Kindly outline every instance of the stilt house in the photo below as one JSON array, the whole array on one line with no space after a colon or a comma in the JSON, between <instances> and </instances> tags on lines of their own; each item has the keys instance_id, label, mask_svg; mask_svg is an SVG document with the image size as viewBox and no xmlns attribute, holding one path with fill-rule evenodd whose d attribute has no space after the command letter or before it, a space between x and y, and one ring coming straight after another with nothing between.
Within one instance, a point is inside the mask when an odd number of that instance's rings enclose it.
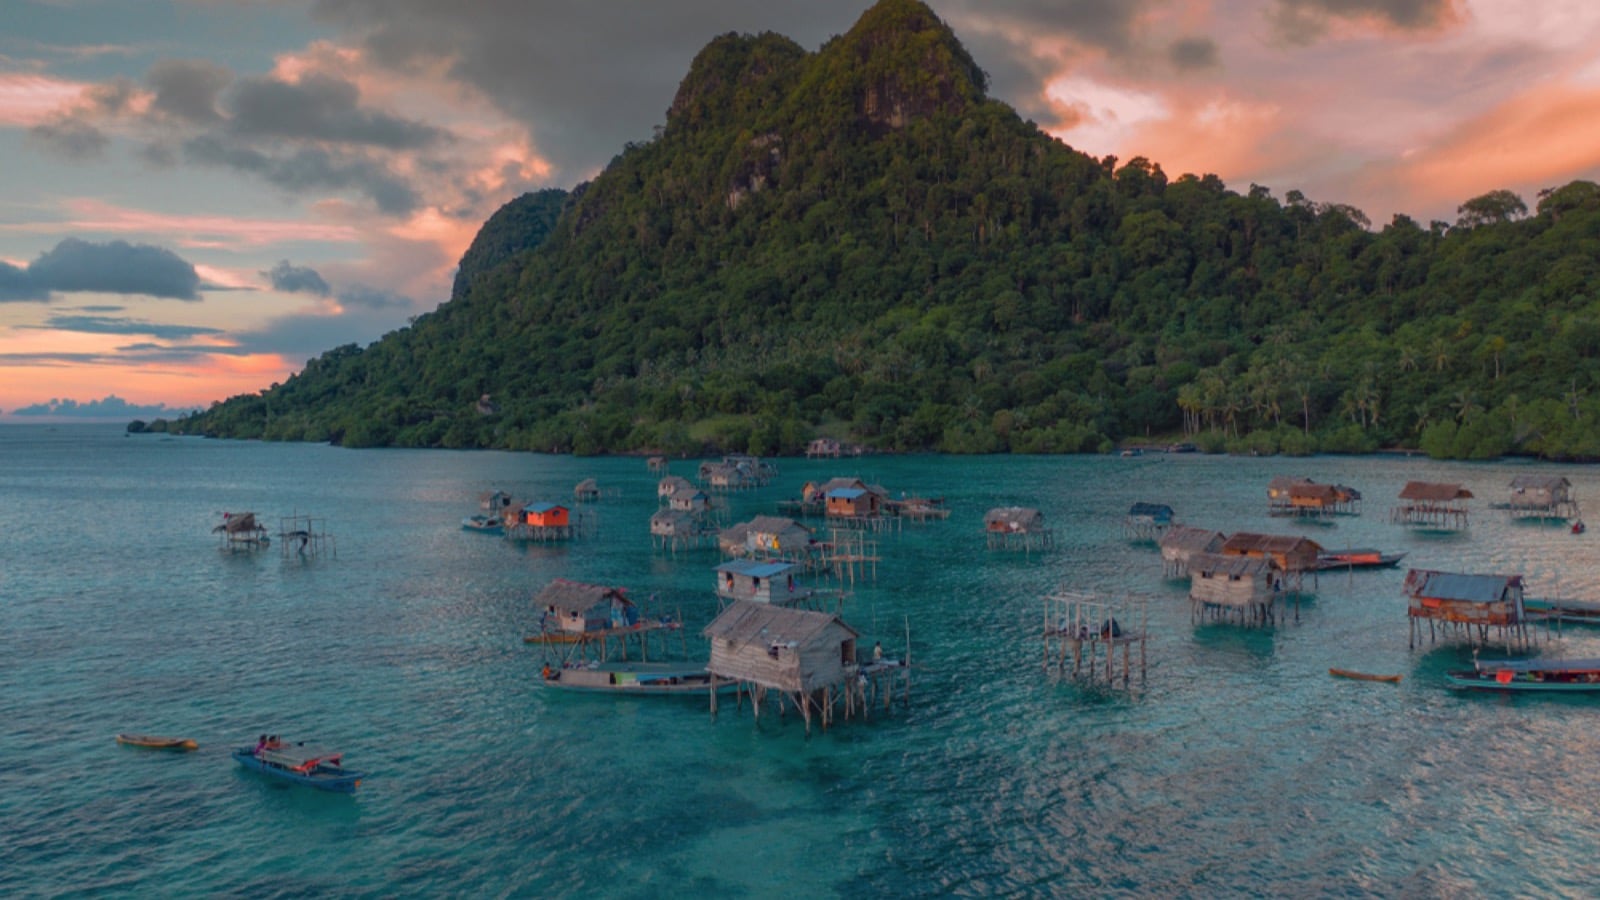
<instances>
[{"instance_id":1,"label":"stilt house","mask_svg":"<svg viewBox=\"0 0 1600 900\"><path fill-rule=\"evenodd\" d=\"M1174 512L1169 505L1140 502L1136 502L1130 508L1125 521L1125 530L1131 537L1152 539L1157 538L1174 525Z\"/></svg>"},{"instance_id":2,"label":"stilt house","mask_svg":"<svg viewBox=\"0 0 1600 900\"><path fill-rule=\"evenodd\" d=\"M1317 570L1322 547L1308 538L1295 536L1281 536L1239 532L1228 537L1220 552L1224 555L1266 559L1276 570L1286 574L1295 575Z\"/></svg>"},{"instance_id":3,"label":"stilt house","mask_svg":"<svg viewBox=\"0 0 1600 900\"><path fill-rule=\"evenodd\" d=\"M1473 498L1473 493L1458 484L1409 481L1402 489L1399 495L1401 503L1391 512L1391 520L1401 524L1439 528L1463 528L1467 526L1468 514L1466 501Z\"/></svg>"},{"instance_id":4,"label":"stilt house","mask_svg":"<svg viewBox=\"0 0 1600 900\"><path fill-rule=\"evenodd\" d=\"M1571 494L1572 484L1565 477L1553 476L1525 475L1516 477L1510 484L1510 495L1507 506L1515 516L1542 516L1563 518L1575 514L1577 505Z\"/></svg>"},{"instance_id":5,"label":"stilt house","mask_svg":"<svg viewBox=\"0 0 1600 900\"><path fill-rule=\"evenodd\" d=\"M601 493L596 478L587 478L574 487L574 499L579 502L589 502L598 500Z\"/></svg>"},{"instance_id":6,"label":"stilt house","mask_svg":"<svg viewBox=\"0 0 1600 900\"><path fill-rule=\"evenodd\" d=\"M750 560L733 560L716 567L716 594L722 600L746 600L761 603L775 603L787 605L796 598L796 593L802 590L795 582L794 573L799 567L793 563Z\"/></svg>"},{"instance_id":7,"label":"stilt house","mask_svg":"<svg viewBox=\"0 0 1600 900\"><path fill-rule=\"evenodd\" d=\"M829 437L820 437L812 440L808 443L805 455L809 458L837 458L841 456L842 450L841 442L837 439Z\"/></svg>"},{"instance_id":8,"label":"stilt house","mask_svg":"<svg viewBox=\"0 0 1600 900\"><path fill-rule=\"evenodd\" d=\"M597 633L613 628L628 627L638 622L637 607L627 598L624 589L576 582L565 579L556 579L544 588L535 598L535 605L541 609L542 631L579 635Z\"/></svg>"},{"instance_id":9,"label":"stilt house","mask_svg":"<svg viewBox=\"0 0 1600 900\"><path fill-rule=\"evenodd\" d=\"M733 681L748 686L756 699L752 706L759 711L761 697L768 691L778 691L788 696L802 712L809 730L812 712L820 712L826 725L835 694L843 693L857 676L857 632L834 614L736 600L702 631L710 642L710 657L707 667L714 681Z\"/></svg>"},{"instance_id":10,"label":"stilt house","mask_svg":"<svg viewBox=\"0 0 1600 900\"><path fill-rule=\"evenodd\" d=\"M1190 593L1193 621L1202 621L1209 617L1222 620L1236 617L1240 625L1264 625L1275 619L1273 607L1278 594L1274 589L1272 563L1268 558L1198 552L1190 556L1187 566L1191 580Z\"/></svg>"},{"instance_id":11,"label":"stilt house","mask_svg":"<svg viewBox=\"0 0 1600 900\"><path fill-rule=\"evenodd\" d=\"M1203 553L1219 553L1227 537L1218 531L1186 526L1175 526L1162 535L1158 543L1163 560L1164 574L1168 577L1182 577L1188 574L1188 562L1192 555Z\"/></svg>"},{"instance_id":12,"label":"stilt house","mask_svg":"<svg viewBox=\"0 0 1600 900\"><path fill-rule=\"evenodd\" d=\"M657 488L658 499L664 503L672 496L679 491L695 491L694 485L688 479L674 475L668 475L659 480Z\"/></svg>"},{"instance_id":13,"label":"stilt house","mask_svg":"<svg viewBox=\"0 0 1600 900\"><path fill-rule=\"evenodd\" d=\"M1042 546L1050 543L1050 531L1045 527L1043 513L1036 508L1018 507L992 508L985 516L984 525L989 547L1023 547Z\"/></svg>"},{"instance_id":14,"label":"stilt house","mask_svg":"<svg viewBox=\"0 0 1600 900\"><path fill-rule=\"evenodd\" d=\"M1437 639L1436 624L1444 631L1463 633L1472 643L1487 643L1490 629L1495 630L1509 645L1528 641L1527 615L1523 603L1523 583L1520 575L1475 575L1412 569L1407 572L1402 592L1408 599L1408 615L1411 625L1411 647L1415 647L1420 637L1421 620L1429 621L1430 639Z\"/></svg>"}]
</instances>

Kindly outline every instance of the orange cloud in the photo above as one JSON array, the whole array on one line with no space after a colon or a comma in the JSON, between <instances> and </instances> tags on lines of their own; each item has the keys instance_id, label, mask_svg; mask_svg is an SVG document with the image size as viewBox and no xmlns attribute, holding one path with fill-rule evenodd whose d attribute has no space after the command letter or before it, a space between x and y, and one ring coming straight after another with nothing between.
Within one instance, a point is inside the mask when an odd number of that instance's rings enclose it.
<instances>
[{"instance_id":1,"label":"orange cloud","mask_svg":"<svg viewBox=\"0 0 1600 900\"><path fill-rule=\"evenodd\" d=\"M63 219L41 222L0 225L0 232L58 234L66 232L121 233L166 237L176 246L215 248L261 247L284 242L307 241L354 243L365 238L360 230L349 225L325 224L288 219L248 219L228 216L167 214L118 206L91 198L73 198L64 202L65 215Z\"/></svg>"},{"instance_id":2,"label":"orange cloud","mask_svg":"<svg viewBox=\"0 0 1600 900\"><path fill-rule=\"evenodd\" d=\"M1438 139L1412 151L1392 164L1377 164L1361 178L1362 192L1377 195L1387 193L1407 198L1411 205L1454 204L1496 188L1531 190L1563 184L1576 178L1593 178L1600 165L1600 88L1540 87L1503 102L1491 110L1453 128Z\"/></svg>"}]
</instances>

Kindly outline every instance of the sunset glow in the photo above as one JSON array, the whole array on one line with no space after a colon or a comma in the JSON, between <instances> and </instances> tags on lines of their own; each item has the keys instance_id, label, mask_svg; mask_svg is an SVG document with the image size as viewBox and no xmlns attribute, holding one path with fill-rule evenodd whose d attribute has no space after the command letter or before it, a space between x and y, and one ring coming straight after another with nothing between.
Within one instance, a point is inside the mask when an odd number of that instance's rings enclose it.
<instances>
[{"instance_id":1,"label":"sunset glow","mask_svg":"<svg viewBox=\"0 0 1600 900\"><path fill-rule=\"evenodd\" d=\"M321 5L295 40L265 26L267 4L229 7L236 36L225 49L204 35L111 33L59 4L25 4L8 27L13 43L0 54L0 140L7 142L0 187L0 283L13 293L0 297L0 415L54 397L89 401L114 391L153 405L207 402L281 381L319 352L350 342L368 343L447 299L456 262L490 214L525 191L572 186L595 175L628 141L648 139L700 47L727 30L776 30L813 49L850 26L867 4L820 0L801 11L716 1L670 15L624 0L622 13L471 2L453 10L407 0L391 15L365 4ZM1071 146L1097 157L1147 158L1169 175L1215 174L1239 192L1253 184L1361 209L1378 225L1394 214L1450 222L1462 201L1493 190L1512 190L1532 205L1540 189L1600 175L1600 5L1573 0L1529 4L1507 0L1336 3L1329 0L1156 0L1135 4L1007 5L941 0L932 4L991 77L991 93ZM67 254L125 275L103 295L63 293L28 277L28 266L49 254Z\"/></svg>"}]
</instances>

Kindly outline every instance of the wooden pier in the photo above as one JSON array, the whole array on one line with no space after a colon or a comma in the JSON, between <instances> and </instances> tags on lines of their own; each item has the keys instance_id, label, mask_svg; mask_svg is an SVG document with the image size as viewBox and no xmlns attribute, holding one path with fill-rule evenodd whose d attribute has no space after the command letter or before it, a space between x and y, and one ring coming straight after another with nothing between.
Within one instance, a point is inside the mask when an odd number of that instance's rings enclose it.
<instances>
[{"instance_id":1,"label":"wooden pier","mask_svg":"<svg viewBox=\"0 0 1600 900\"><path fill-rule=\"evenodd\" d=\"M336 545L333 536L326 531L326 520L296 514L281 518L279 533L281 554L285 557L295 555L301 558L317 559L324 555L336 556Z\"/></svg>"},{"instance_id":2,"label":"wooden pier","mask_svg":"<svg viewBox=\"0 0 1600 900\"><path fill-rule=\"evenodd\" d=\"M1144 598L1126 598L1115 601L1088 593L1062 592L1046 596L1044 606L1044 661L1046 672L1092 683L1103 675L1105 686L1131 687L1132 650L1137 645L1140 681L1144 681L1147 670L1148 603ZM1122 651L1120 671L1117 664L1118 649Z\"/></svg>"}]
</instances>

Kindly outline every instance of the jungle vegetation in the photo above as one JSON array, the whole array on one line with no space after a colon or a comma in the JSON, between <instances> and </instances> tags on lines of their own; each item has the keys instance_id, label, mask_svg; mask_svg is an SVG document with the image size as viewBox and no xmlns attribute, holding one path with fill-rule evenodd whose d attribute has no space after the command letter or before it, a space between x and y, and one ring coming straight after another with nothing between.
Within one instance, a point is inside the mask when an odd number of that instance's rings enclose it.
<instances>
[{"instance_id":1,"label":"jungle vegetation","mask_svg":"<svg viewBox=\"0 0 1600 900\"><path fill-rule=\"evenodd\" d=\"M591 183L516 198L488 220L464 257L451 299L370 345L332 348L284 382L155 428L230 437L379 446L518 449L562 452L793 453L818 434L886 450L991 453L1097 452L1122 442L1190 440L1205 450L1296 454L1418 447L1438 457L1600 458L1600 186L1584 180L1540 191L1533 207L1508 190L1463 200L1456 221L1371 223L1360 209L1255 185L1233 190L1212 174L1170 177L1152 159L1095 158L1072 149L985 94L985 76L949 29L918 0L880 0L850 30L811 53L781 35L720 35L698 54L654 138L626 146Z\"/></svg>"}]
</instances>

